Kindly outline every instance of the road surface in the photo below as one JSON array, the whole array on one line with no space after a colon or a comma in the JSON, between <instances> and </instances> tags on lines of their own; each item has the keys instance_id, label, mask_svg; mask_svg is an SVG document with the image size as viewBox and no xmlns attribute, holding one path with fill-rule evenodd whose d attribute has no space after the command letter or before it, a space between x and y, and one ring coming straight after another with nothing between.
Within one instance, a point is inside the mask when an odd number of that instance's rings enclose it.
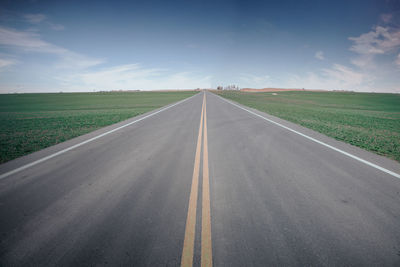
<instances>
[{"instance_id":1,"label":"road surface","mask_svg":"<svg viewBox=\"0 0 400 267\"><path fill-rule=\"evenodd\" d=\"M334 140L312 131L252 109L236 105L209 92L202 92L177 104L108 127L7 163L0 166L0 266L89 266L93 265L130 266L258 266L367 266L400 266L400 180L397 176L400 172L400 165L393 161Z\"/></svg>"}]
</instances>

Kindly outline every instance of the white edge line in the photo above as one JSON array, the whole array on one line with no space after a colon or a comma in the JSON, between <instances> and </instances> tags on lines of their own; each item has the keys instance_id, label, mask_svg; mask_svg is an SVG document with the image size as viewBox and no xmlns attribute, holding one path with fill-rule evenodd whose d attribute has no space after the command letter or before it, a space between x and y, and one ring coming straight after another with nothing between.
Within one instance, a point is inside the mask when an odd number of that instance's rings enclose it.
<instances>
[{"instance_id":1,"label":"white edge line","mask_svg":"<svg viewBox=\"0 0 400 267\"><path fill-rule=\"evenodd\" d=\"M69 147L35 161L32 162L15 169L0 175L0 180L1 180L11 175L19 172L33 166L60 155L76 148L93 141L107 135L138 122L150 117L159 113L175 106L188 100L197 95L197 94L185 99L163 108L155 112L145 116L141 118L131 122L123 125L111 130L91 138L82 142Z\"/></svg>"},{"instance_id":2,"label":"white edge line","mask_svg":"<svg viewBox=\"0 0 400 267\"><path fill-rule=\"evenodd\" d=\"M395 177L400 179L400 174L398 174L394 172L379 166L373 163L358 157L342 150L330 145L316 139L297 131L290 128L279 123L264 117L258 114L232 102L223 98L223 97L216 95L219 97L223 100L237 107L250 113L267 121L283 128L299 135L317 143L336 151L354 159L363 163Z\"/></svg>"}]
</instances>

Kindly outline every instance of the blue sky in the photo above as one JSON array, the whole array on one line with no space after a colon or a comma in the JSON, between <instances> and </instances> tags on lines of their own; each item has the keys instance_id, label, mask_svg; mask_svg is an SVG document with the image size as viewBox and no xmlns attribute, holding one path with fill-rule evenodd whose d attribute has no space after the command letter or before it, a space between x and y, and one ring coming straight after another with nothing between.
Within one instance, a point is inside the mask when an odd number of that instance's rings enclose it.
<instances>
[{"instance_id":1,"label":"blue sky","mask_svg":"<svg viewBox=\"0 0 400 267\"><path fill-rule=\"evenodd\" d=\"M326 1L217 1L150 1L31 1L3 0L0 6L0 93L19 92L56 92L104 90L214 88L218 85L236 84L241 87L262 88L267 87L325 89L383 92L400 92L400 0Z\"/></svg>"}]
</instances>

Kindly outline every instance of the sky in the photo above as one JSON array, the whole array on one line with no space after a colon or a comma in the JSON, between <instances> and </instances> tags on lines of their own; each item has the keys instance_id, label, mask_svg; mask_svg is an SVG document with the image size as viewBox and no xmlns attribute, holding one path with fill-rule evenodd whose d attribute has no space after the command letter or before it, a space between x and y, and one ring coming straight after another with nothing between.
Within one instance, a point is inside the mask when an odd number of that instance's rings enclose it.
<instances>
[{"instance_id":1,"label":"sky","mask_svg":"<svg viewBox=\"0 0 400 267\"><path fill-rule=\"evenodd\" d=\"M400 93L400 0L326 1L322 0L296 1L222 1L218 0L154 1L150 0L136 1L40 1L2 0L0 4L0 93L97 91L110 90L137 90L215 88L219 85L235 84L242 88L258 88L275 87Z\"/></svg>"}]
</instances>

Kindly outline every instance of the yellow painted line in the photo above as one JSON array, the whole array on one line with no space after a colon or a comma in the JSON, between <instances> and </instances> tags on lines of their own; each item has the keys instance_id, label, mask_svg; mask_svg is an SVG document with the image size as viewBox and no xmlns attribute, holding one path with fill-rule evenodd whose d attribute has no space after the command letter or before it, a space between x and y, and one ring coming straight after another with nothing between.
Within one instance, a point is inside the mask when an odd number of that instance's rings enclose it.
<instances>
[{"instance_id":1,"label":"yellow painted line","mask_svg":"<svg viewBox=\"0 0 400 267\"><path fill-rule=\"evenodd\" d=\"M203 119L204 111L205 97L203 97L203 101L202 108L200 124L195 155L194 167L192 181L191 192L190 194L188 211L186 223L184 242L183 246L181 262L181 266L187 267L191 267L193 263L194 244L195 238L196 214L198 194L198 183L200 164L201 145L202 139L202 135Z\"/></svg>"},{"instance_id":2,"label":"yellow painted line","mask_svg":"<svg viewBox=\"0 0 400 267\"><path fill-rule=\"evenodd\" d=\"M209 178L208 155L208 148L207 125L206 100L205 98L204 115L204 122L203 157L203 168L202 205L202 221L201 244L201 267L212 267L212 251L211 228L210 203L210 191Z\"/></svg>"}]
</instances>

